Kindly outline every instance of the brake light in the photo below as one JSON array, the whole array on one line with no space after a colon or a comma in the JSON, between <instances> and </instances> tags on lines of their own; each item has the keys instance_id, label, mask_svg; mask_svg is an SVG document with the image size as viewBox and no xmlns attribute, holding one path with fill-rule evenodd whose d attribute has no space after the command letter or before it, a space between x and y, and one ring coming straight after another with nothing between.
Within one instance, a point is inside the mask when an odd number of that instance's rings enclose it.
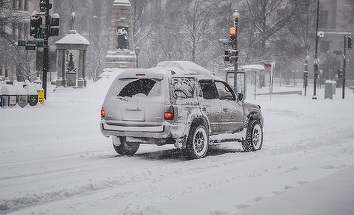
<instances>
[{"instance_id":1,"label":"brake light","mask_svg":"<svg viewBox=\"0 0 354 215\"><path fill-rule=\"evenodd\" d=\"M145 76L145 74L139 73L137 74L135 75L137 76Z\"/></svg>"},{"instance_id":2,"label":"brake light","mask_svg":"<svg viewBox=\"0 0 354 215\"><path fill-rule=\"evenodd\" d=\"M165 112L164 115L164 119L167 120L173 120L174 118L174 113L170 112Z\"/></svg>"},{"instance_id":3,"label":"brake light","mask_svg":"<svg viewBox=\"0 0 354 215\"><path fill-rule=\"evenodd\" d=\"M164 119L167 120L173 120L174 118L174 107L172 106L171 105L167 111L165 111L164 115Z\"/></svg>"},{"instance_id":4,"label":"brake light","mask_svg":"<svg viewBox=\"0 0 354 215\"><path fill-rule=\"evenodd\" d=\"M100 114L101 112L101 117L104 118L105 116L105 110L103 109L102 108Z\"/></svg>"}]
</instances>

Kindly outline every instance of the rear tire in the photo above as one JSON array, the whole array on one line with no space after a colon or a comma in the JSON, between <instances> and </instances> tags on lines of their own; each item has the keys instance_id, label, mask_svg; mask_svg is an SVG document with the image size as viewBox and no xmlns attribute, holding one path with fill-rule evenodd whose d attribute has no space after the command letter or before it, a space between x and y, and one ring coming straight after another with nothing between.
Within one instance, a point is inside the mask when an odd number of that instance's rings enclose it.
<instances>
[{"instance_id":1,"label":"rear tire","mask_svg":"<svg viewBox=\"0 0 354 215\"><path fill-rule=\"evenodd\" d=\"M121 144L117 146L118 145L113 144L113 146L116 152L121 155L130 155L130 156L135 154L139 148L140 144L138 143L134 143L128 142L126 141L126 137L119 137Z\"/></svg>"},{"instance_id":2,"label":"rear tire","mask_svg":"<svg viewBox=\"0 0 354 215\"><path fill-rule=\"evenodd\" d=\"M263 140L263 129L259 121L257 120L250 120L248 125L247 128L246 136L246 140L243 141L242 144L243 149L245 152L254 151L260 150L262 148Z\"/></svg>"},{"instance_id":3,"label":"rear tire","mask_svg":"<svg viewBox=\"0 0 354 215\"><path fill-rule=\"evenodd\" d=\"M205 125L201 125L195 124L191 127L187 140L186 148L182 150L186 158L191 159L197 159L201 158L205 156L208 150L209 140L209 136L208 131Z\"/></svg>"}]
</instances>

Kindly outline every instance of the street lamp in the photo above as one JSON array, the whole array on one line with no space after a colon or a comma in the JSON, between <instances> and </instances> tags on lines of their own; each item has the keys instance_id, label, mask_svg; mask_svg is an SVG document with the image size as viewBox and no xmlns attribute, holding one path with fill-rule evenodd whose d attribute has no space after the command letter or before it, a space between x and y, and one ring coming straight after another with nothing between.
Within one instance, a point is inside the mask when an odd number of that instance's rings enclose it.
<instances>
[{"instance_id":1,"label":"street lamp","mask_svg":"<svg viewBox=\"0 0 354 215\"><path fill-rule=\"evenodd\" d=\"M318 43L319 37L318 33L319 23L319 0L317 0L317 4L316 21L316 42L315 46L314 67L314 94L312 99L317 99L316 93L317 81L319 71L318 60Z\"/></svg>"},{"instance_id":2,"label":"street lamp","mask_svg":"<svg viewBox=\"0 0 354 215\"><path fill-rule=\"evenodd\" d=\"M138 68L138 56L140 52L140 47L135 47L136 59L136 68Z\"/></svg>"},{"instance_id":3,"label":"street lamp","mask_svg":"<svg viewBox=\"0 0 354 215\"><path fill-rule=\"evenodd\" d=\"M303 76L304 80L304 83L303 83L305 90L305 97L307 93L308 79L308 66L309 58L310 58L308 54L305 58L304 69L304 78Z\"/></svg>"},{"instance_id":4,"label":"street lamp","mask_svg":"<svg viewBox=\"0 0 354 215\"><path fill-rule=\"evenodd\" d=\"M233 37L233 39L230 38L232 42L232 55L235 55L234 68L234 91L236 95L238 92L237 81L238 63L238 53L237 40L238 26L238 22L240 18L240 15L238 11L236 10L233 14L232 18L233 18L234 23L234 27L230 29L230 37ZM231 34L234 33L233 35Z\"/></svg>"}]
</instances>

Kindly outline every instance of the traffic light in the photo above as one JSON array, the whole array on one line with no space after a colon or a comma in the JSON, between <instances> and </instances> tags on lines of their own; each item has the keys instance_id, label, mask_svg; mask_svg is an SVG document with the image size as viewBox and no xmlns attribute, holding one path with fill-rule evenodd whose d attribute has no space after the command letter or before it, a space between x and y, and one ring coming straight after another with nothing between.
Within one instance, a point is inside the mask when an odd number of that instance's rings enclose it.
<instances>
[{"instance_id":1,"label":"traffic light","mask_svg":"<svg viewBox=\"0 0 354 215\"><path fill-rule=\"evenodd\" d=\"M48 8L49 11L52 7L52 4L48 2L48 6L46 0L40 0L39 5L40 10L41 12L45 12Z\"/></svg>"},{"instance_id":2,"label":"traffic light","mask_svg":"<svg viewBox=\"0 0 354 215\"><path fill-rule=\"evenodd\" d=\"M352 41L351 37L347 36L347 49L351 49L352 47Z\"/></svg>"},{"instance_id":3,"label":"traffic light","mask_svg":"<svg viewBox=\"0 0 354 215\"><path fill-rule=\"evenodd\" d=\"M50 19L50 36L58 36L59 34L59 15L56 13L52 14L52 15Z\"/></svg>"},{"instance_id":4,"label":"traffic light","mask_svg":"<svg viewBox=\"0 0 354 215\"><path fill-rule=\"evenodd\" d=\"M308 72L306 71L304 71L303 76L304 74L304 79L308 79Z\"/></svg>"},{"instance_id":5,"label":"traffic light","mask_svg":"<svg viewBox=\"0 0 354 215\"><path fill-rule=\"evenodd\" d=\"M338 69L338 78L342 78L343 76L343 71L340 69Z\"/></svg>"},{"instance_id":6,"label":"traffic light","mask_svg":"<svg viewBox=\"0 0 354 215\"><path fill-rule=\"evenodd\" d=\"M237 31L235 27L231 27L233 28L230 28L229 32L230 36L230 42L233 47L236 43L236 37Z\"/></svg>"},{"instance_id":7,"label":"traffic light","mask_svg":"<svg viewBox=\"0 0 354 215\"><path fill-rule=\"evenodd\" d=\"M318 79L319 73L319 67L318 63L314 63L314 78L317 79Z\"/></svg>"},{"instance_id":8,"label":"traffic light","mask_svg":"<svg viewBox=\"0 0 354 215\"><path fill-rule=\"evenodd\" d=\"M314 63L314 72L317 73L319 72L319 67L318 63Z\"/></svg>"},{"instance_id":9,"label":"traffic light","mask_svg":"<svg viewBox=\"0 0 354 215\"><path fill-rule=\"evenodd\" d=\"M306 62L304 65L304 71L306 71L307 73L308 69L308 64Z\"/></svg>"},{"instance_id":10,"label":"traffic light","mask_svg":"<svg viewBox=\"0 0 354 215\"><path fill-rule=\"evenodd\" d=\"M224 57L224 61L226 61L226 62L230 61L231 51L232 50L225 50Z\"/></svg>"},{"instance_id":11,"label":"traffic light","mask_svg":"<svg viewBox=\"0 0 354 215\"><path fill-rule=\"evenodd\" d=\"M30 35L36 38L40 38L41 36L42 31L41 27L42 23L42 19L41 17L37 15L36 11L31 15L30 22Z\"/></svg>"}]
</instances>

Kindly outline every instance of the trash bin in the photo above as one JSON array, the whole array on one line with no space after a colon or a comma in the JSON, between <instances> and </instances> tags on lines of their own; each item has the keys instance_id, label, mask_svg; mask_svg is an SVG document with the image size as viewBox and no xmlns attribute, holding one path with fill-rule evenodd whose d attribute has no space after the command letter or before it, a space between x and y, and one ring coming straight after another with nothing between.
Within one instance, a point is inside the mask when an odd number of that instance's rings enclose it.
<instances>
[{"instance_id":1,"label":"trash bin","mask_svg":"<svg viewBox=\"0 0 354 215\"><path fill-rule=\"evenodd\" d=\"M28 81L25 82L25 86L24 88L27 92L29 95L29 104L30 106L34 106L37 105L38 101L38 94L35 87L33 83L31 83Z\"/></svg>"},{"instance_id":2,"label":"trash bin","mask_svg":"<svg viewBox=\"0 0 354 215\"><path fill-rule=\"evenodd\" d=\"M16 89L17 93L17 100L18 105L22 108L28 105L28 92L24 89L23 84L24 86L23 82L19 82L15 81L14 84L13 84Z\"/></svg>"},{"instance_id":3,"label":"trash bin","mask_svg":"<svg viewBox=\"0 0 354 215\"><path fill-rule=\"evenodd\" d=\"M38 101L40 104L44 104L45 99L44 96L44 88L43 90L42 85L38 84L34 84L35 88L37 92L38 97Z\"/></svg>"},{"instance_id":4,"label":"trash bin","mask_svg":"<svg viewBox=\"0 0 354 215\"><path fill-rule=\"evenodd\" d=\"M335 94L336 88L335 90L336 86L336 82L335 81L327 80L325 83L325 93L324 98L327 99L325 98L333 99L333 94Z\"/></svg>"},{"instance_id":5,"label":"trash bin","mask_svg":"<svg viewBox=\"0 0 354 215\"><path fill-rule=\"evenodd\" d=\"M2 95L2 103L3 107L12 107L16 106L17 102L17 93L15 87L14 87L10 85L5 85L1 87Z\"/></svg>"}]
</instances>

